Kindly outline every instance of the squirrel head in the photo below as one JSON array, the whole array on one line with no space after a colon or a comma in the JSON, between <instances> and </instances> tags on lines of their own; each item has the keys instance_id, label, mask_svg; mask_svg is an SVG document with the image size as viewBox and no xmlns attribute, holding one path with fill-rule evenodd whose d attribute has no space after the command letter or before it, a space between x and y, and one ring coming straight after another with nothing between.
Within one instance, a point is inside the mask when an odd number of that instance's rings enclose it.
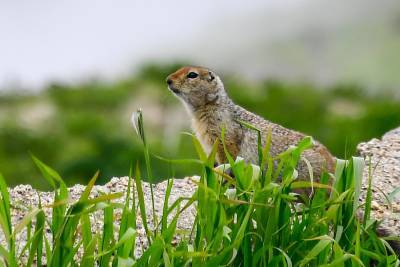
<instances>
[{"instance_id":1,"label":"squirrel head","mask_svg":"<svg viewBox=\"0 0 400 267\"><path fill-rule=\"evenodd\" d=\"M166 80L169 89L191 109L196 109L209 104L217 103L220 98L225 95L224 87L220 78L207 68L199 67L194 67L186 66L188 67L183 67L168 76Z\"/></svg>"}]
</instances>

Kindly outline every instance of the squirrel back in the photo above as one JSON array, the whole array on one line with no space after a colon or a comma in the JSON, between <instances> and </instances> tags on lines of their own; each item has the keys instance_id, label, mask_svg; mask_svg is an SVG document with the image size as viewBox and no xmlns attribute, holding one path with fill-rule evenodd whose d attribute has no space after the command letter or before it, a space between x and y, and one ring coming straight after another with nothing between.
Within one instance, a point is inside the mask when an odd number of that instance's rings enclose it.
<instances>
[{"instance_id":1,"label":"squirrel back","mask_svg":"<svg viewBox=\"0 0 400 267\"><path fill-rule=\"evenodd\" d=\"M200 67L184 67L167 77L167 83L169 88L183 103L192 118L192 126L204 149L209 152L215 141L221 138L222 127L225 129L225 137L224 141L228 151L235 158L239 156L252 163L258 164L258 137L255 131L244 126L239 122L245 122L252 125L261 131L263 146L264 146L269 132L271 131L271 142L270 153L275 156L287 150L291 146L295 145L306 136L301 133L284 127L264 119L257 115L252 113L237 105L229 98L219 77L209 69ZM299 178L308 179L309 173L308 163L311 165L314 177L318 179L324 171L334 173L335 159L327 148L318 142L315 142L314 146L303 153L302 158L297 167ZM217 151L216 159L220 165L227 162L222 142L220 142ZM400 243L396 241L389 241L392 247L400 256ZM380 236L388 236L386 229L378 228L376 233Z\"/></svg>"},{"instance_id":2,"label":"squirrel back","mask_svg":"<svg viewBox=\"0 0 400 267\"><path fill-rule=\"evenodd\" d=\"M260 130L263 136L264 146L269 130L272 133L271 154L275 156L286 150L291 146L295 145L306 136L296 131L288 129L264 119L257 115L252 113L237 105L229 98L219 77L211 71L205 68L197 67L184 67L167 77L167 81L169 88L184 104L192 118L192 128L201 142L206 151L209 151L216 140L221 138L221 134L222 128L225 128L225 137L224 141L228 151L235 158L239 156L250 162L258 164L257 133L253 130L249 129L243 126L240 122L245 122L252 125ZM321 173L325 170L333 172L335 160L326 147L321 144L316 142L314 147L304 152L303 157L311 164L315 177L319 177ZM217 151L216 159L219 164L226 163L227 159L221 142ZM305 161L301 161L298 167L299 177L309 177L309 171Z\"/></svg>"}]
</instances>

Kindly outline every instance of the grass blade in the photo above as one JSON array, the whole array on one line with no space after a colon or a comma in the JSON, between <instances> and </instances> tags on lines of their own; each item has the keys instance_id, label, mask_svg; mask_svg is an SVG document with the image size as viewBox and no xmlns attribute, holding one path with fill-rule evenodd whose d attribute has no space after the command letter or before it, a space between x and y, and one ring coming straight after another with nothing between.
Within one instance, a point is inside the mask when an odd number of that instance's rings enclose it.
<instances>
[{"instance_id":1,"label":"grass blade","mask_svg":"<svg viewBox=\"0 0 400 267\"><path fill-rule=\"evenodd\" d=\"M321 237L321 239L312 249L304 258L300 263L299 267L300 266L304 266L310 262L311 261L317 258L318 254L323 251L326 247L332 243L332 239L330 237L326 236L325 237Z\"/></svg>"},{"instance_id":2,"label":"grass blade","mask_svg":"<svg viewBox=\"0 0 400 267\"><path fill-rule=\"evenodd\" d=\"M10 199L7 187L5 180L0 173L0 191L1 195L0 204L0 218L1 216L0 225L2 226L4 234L8 243L8 247L9 251L7 253L4 248L0 252L4 257L9 265L12 266L16 265L15 243L12 234L11 214L10 211Z\"/></svg>"},{"instance_id":3,"label":"grass blade","mask_svg":"<svg viewBox=\"0 0 400 267\"><path fill-rule=\"evenodd\" d=\"M150 232L148 227L147 220L146 212L144 195L142 186L141 181L141 176L139 166L137 161L136 167L136 171L135 180L138 198L140 214L142 219L143 224L146 234L149 244L150 245L151 243Z\"/></svg>"}]
</instances>

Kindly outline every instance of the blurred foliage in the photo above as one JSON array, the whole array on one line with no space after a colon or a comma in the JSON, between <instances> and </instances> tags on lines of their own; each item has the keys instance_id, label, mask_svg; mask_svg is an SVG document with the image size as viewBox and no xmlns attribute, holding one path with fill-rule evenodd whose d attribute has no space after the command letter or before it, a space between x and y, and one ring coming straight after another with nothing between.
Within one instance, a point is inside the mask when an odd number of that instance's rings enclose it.
<instances>
[{"instance_id":1,"label":"blurred foliage","mask_svg":"<svg viewBox=\"0 0 400 267\"><path fill-rule=\"evenodd\" d=\"M130 123L130 114L139 107L143 108L151 153L172 158L195 158L190 139L179 133L188 129L189 120L187 115L182 114L181 120L185 121L180 128L174 126L175 121L180 119L173 116L185 112L180 102L175 99L165 86L165 77L178 68L181 64L167 65L146 65L134 76L112 83L89 81L79 85L52 84L38 94L16 94L11 91L0 96L0 170L8 180L9 185L29 183L36 187L46 189L28 153L34 154L59 170L68 184L86 183L98 168L101 172L100 183L104 183L113 176L122 176L127 175L131 163L137 161L143 164L142 147ZM400 100L395 98L389 93L373 95L356 86L340 85L329 88L318 88L310 84L301 83L297 84L271 80L256 84L243 81L235 77L223 76L229 94L236 103L272 121L313 136L324 144L337 156L342 158L354 154L358 143L375 137L379 137L387 131L400 125ZM195 166L181 165L173 166L174 173L169 165L154 158L153 168L155 177L162 180L173 175L180 177L198 173L199 169ZM166 130L171 124L173 129Z\"/></svg>"}]
</instances>

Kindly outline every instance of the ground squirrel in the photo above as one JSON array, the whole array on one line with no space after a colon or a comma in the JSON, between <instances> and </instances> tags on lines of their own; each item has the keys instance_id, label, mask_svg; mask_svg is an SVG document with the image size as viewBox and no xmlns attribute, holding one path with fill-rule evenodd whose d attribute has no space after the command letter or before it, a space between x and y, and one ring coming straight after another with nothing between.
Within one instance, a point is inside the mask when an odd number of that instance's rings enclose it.
<instances>
[{"instance_id":1,"label":"ground squirrel","mask_svg":"<svg viewBox=\"0 0 400 267\"><path fill-rule=\"evenodd\" d=\"M249 129L238 122L243 121L253 125L262 131L264 143L270 129L272 133L271 154L275 156L286 150L292 145L296 145L305 135L301 133L288 129L264 119L259 116L252 113L237 105L228 97L221 79L212 71L206 68L200 67L184 67L169 75L166 80L169 88L184 104L192 118L192 126L204 149L209 152L216 139L221 137L221 129L225 126L225 143L228 150L234 159L239 156L252 163L258 164L257 133L253 130ZM314 147L304 152L303 157L311 163L315 177L319 178L321 173L325 170L332 172L334 168L334 158L327 149L321 144L316 141ZM309 171L305 161L300 161L298 167L299 178L309 179ZM222 144L220 144L217 151L216 159L219 164L226 163L226 158Z\"/></svg>"},{"instance_id":2,"label":"ground squirrel","mask_svg":"<svg viewBox=\"0 0 400 267\"><path fill-rule=\"evenodd\" d=\"M203 146L205 150L209 152L216 139L221 137L221 133L222 127L225 127L225 144L230 154L235 158L239 156L255 164L258 164L257 133L241 125L238 121L243 121L253 125L262 131L264 143L270 129L272 133L271 155L275 156L286 150L291 146L297 144L305 135L296 131L285 128L279 125L266 120L252 113L237 105L228 97L221 79L212 71L206 68L200 67L184 67L169 75L166 80L169 88L184 104L192 118L192 127ZM314 147L305 151L302 156L310 163L313 169L313 173L316 180L320 177L322 172L326 170L331 173L334 171L335 159L331 154L326 147L316 141ZM305 161L300 161L297 168L300 179L309 179L309 171ZM216 159L219 164L226 163L226 159L223 147L220 141L217 153ZM388 241L399 256L400 254L400 243L396 241ZM379 236L389 236L387 230L380 227L376 229ZM308 189L301 193L310 193Z\"/></svg>"}]
</instances>

